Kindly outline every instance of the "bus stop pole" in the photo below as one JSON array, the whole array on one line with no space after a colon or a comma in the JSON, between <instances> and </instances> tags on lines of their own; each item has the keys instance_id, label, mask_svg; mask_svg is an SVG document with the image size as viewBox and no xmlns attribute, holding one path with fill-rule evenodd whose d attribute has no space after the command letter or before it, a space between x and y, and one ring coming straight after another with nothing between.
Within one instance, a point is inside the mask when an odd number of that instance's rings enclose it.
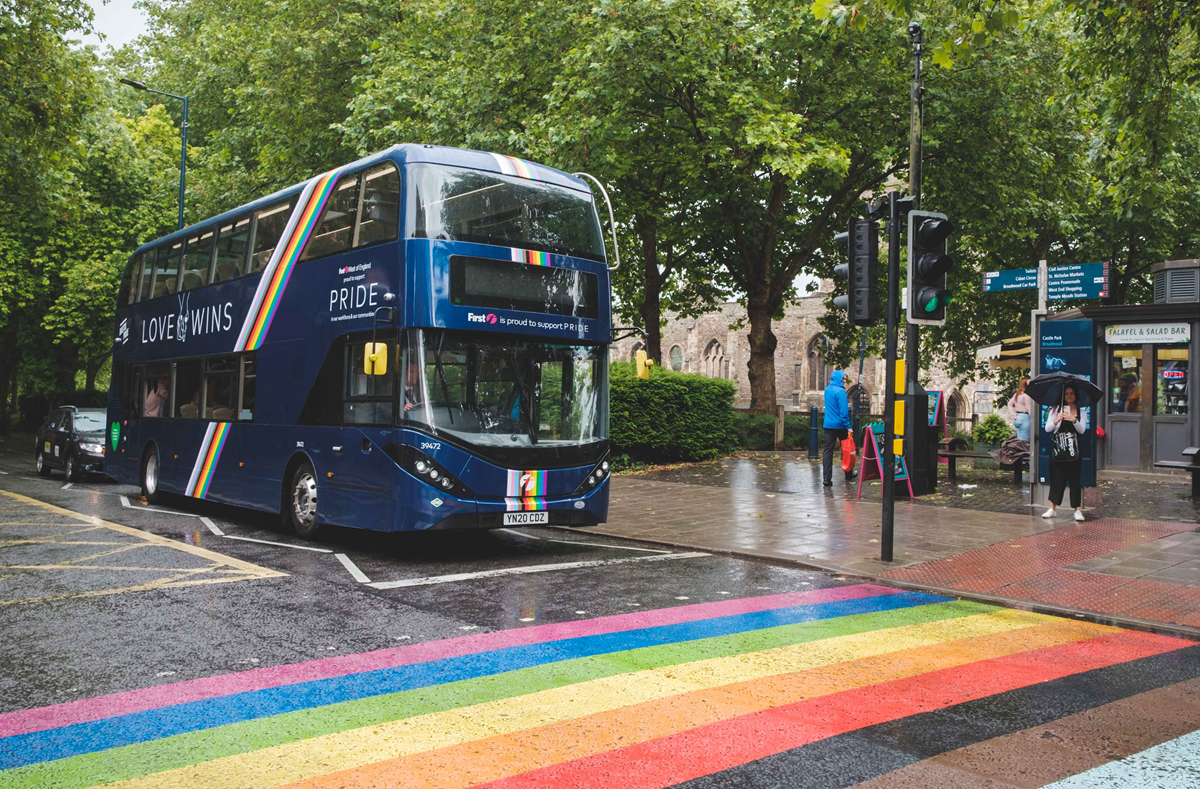
<instances>
[{"instance_id":1,"label":"bus stop pole","mask_svg":"<svg viewBox=\"0 0 1200 789\"><path fill-rule=\"evenodd\" d=\"M1031 312L1030 362L1031 364L1029 378L1033 378L1040 374L1040 321L1048 312L1048 267L1047 260L1040 260L1038 266L1038 307ZM1038 445L1041 428L1041 404L1037 404L1036 412L1031 414L1030 435L1030 499L1029 503L1031 507L1037 506L1045 497L1039 493L1045 488L1040 482L1039 473L1039 452Z\"/></svg>"}]
</instances>

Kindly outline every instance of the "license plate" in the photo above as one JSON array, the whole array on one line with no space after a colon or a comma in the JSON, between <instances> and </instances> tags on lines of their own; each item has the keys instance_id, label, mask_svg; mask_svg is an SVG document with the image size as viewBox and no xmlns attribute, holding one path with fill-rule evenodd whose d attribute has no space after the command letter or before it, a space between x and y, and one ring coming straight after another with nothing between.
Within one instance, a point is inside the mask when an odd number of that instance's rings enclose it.
<instances>
[{"instance_id":1,"label":"license plate","mask_svg":"<svg viewBox=\"0 0 1200 789\"><path fill-rule=\"evenodd\" d=\"M519 512L505 513L503 516L503 525L507 526L522 525L548 524L548 512L544 511L537 512Z\"/></svg>"}]
</instances>

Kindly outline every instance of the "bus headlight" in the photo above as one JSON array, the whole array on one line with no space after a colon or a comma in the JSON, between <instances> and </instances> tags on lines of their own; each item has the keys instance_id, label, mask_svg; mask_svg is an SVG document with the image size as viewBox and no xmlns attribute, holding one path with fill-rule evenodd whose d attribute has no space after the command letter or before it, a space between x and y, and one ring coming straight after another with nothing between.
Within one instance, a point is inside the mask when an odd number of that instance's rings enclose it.
<instances>
[{"instance_id":1,"label":"bus headlight","mask_svg":"<svg viewBox=\"0 0 1200 789\"><path fill-rule=\"evenodd\" d=\"M390 444L384 449L399 465L411 474L426 483L452 495L462 498L475 498L475 494L453 475L427 454L409 445Z\"/></svg>"},{"instance_id":2,"label":"bus headlight","mask_svg":"<svg viewBox=\"0 0 1200 789\"><path fill-rule=\"evenodd\" d=\"M575 494L586 493L594 489L601 484L607 479L609 472L609 463L607 457L591 470L587 477L583 480L575 490Z\"/></svg>"}]
</instances>

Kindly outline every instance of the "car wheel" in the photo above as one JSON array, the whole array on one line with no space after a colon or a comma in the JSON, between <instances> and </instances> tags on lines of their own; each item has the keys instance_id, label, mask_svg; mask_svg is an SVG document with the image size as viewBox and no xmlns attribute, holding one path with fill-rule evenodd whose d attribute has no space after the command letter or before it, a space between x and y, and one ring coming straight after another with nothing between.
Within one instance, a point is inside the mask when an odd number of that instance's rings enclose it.
<instances>
[{"instance_id":1,"label":"car wheel","mask_svg":"<svg viewBox=\"0 0 1200 789\"><path fill-rule=\"evenodd\" d=\"M49 477L51 470L42 450L43 449L38 449L36 453L36 470L38 475L44 477Z\"/></svg>"},{"instance_id":2,"label":"car wheel","mask_svg":"<svg viewBox=\"0 0 1200 789\"><path fill-rule=\"evenodd\" d=\"M159 502L163 495L160 488L160 473L161 469L158 455L155 448L151 447L142 464L141 477L142 496L151 504Z\"/></svg>"},{"instance_id":3,"label":"car wheel","mask_svg":"<svg viewBox=\"0 0 1200 789\"><path fill-rule=\"evenodd\" d=\"M82 476L75 453L69 453L66 459L64 467L64 473L65 477L68 482L76 482L80 480Z\"/></svg>"},{"instance_id":4,"label":"car wheel","mask_svg":"<svg viewBox=\"0 0 1200 789\"><path fill-rule=\"evenodd\" d=\"M320 532L320 525L317 521L317 489L315 473L311 464L305 462L298 467L293 475L288 500L289 519L293 530L297 535L307 538L315 537Z\"/></svg>"}]
</instances>

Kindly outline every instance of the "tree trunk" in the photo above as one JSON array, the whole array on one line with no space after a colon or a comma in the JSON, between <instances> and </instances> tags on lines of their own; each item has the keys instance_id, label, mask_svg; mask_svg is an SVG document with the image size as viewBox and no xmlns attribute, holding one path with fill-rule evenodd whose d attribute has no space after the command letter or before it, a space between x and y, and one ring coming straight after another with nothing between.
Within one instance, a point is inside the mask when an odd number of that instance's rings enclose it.
<instances>
[{"instance_id":1,"label":"tree trunk","mask_svg":"<svg viewBox=\"0 0 1200 789\"><path fill-rule=\"evenodd\" d=\"M7 436L9 433L10 415L10 407L8 395L10 378L10 367L4 366L0 371L0 393L3 393L3 402L0 408L0 435Z\"/></svg>"},{"instance_id":2,"label":"tree trunk","mask_svg":"<svg viewBox=\"0 0 1200 789\"><path fill-rule=\"evenodd\" d=\"M95 381L99 367L94 368L90 365L88 365L85 370L85 390L88 392L95 392Z\"/></svg>"},{"instance_id":3,"label":"tree trunk","mask_svg":"<svg viewBox=\"0 0 1200 789\"><path fill-rule=\"evenodd\" d=\"M642 303L638 307L646 334L646 351L649 359L653 360L656 365L662 365L661 342L661 294L664 278L660 272L657 248L657 222L655 217L637 216L634 222L642 246L644 290Z\"/></svg>"},{"instance_id":4,"label":"tree trunk","mask_svg":"<svg viewBox=\"0 0 1200 789\"><path fill-rule=\"evenodd\" d=\"M777 339L771 328L773 311L765 294L751 294L747 304L750 327L749 339L750 357L747 367L751 393L750 410L756 413L773 413L776 405L776 388L774 354L777 344Z\"/></svg>"}]
</instances>

